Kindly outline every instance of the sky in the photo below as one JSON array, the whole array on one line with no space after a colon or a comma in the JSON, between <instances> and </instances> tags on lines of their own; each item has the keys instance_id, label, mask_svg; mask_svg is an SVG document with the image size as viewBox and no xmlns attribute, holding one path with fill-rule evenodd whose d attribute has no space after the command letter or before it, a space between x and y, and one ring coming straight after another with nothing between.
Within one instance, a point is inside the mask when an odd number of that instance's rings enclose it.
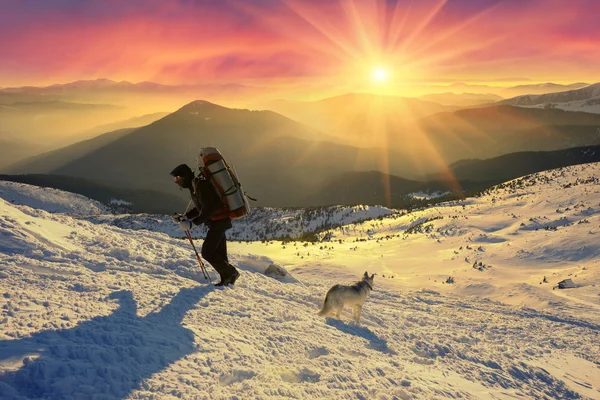
<instances>
[{"instance_id":1,"label":"sky","mask_svg":"<svg viewBox=\"0 0 600 400\"><path fill-rule=\"evenodd\" d=\"M167 84L205 83L231 83L290 86L312 84L334 86L389 85L462 81L504 84L551 81L560 83L600 81L600 2L593 0L344 0L219 0L1 0L0 8L0 86L47 85L85 79L105 78L135 82L152 81Z\"/></svg>"}]
</instances>

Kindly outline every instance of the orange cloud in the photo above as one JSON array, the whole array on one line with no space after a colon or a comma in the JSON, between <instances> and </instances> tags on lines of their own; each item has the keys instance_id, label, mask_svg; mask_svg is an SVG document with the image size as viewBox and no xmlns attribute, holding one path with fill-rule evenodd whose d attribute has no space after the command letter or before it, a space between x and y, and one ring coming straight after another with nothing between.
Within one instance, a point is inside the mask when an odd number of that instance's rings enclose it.
<instances>
[{"instance_id":1,"label":"orange cloud","mask_svg":"<svg viewBox=\"0 0 600 400\"><path fill-rule=\"evenodd\" d=\"M103 77L136 81L147 80L169 83L271 81L313 78L348 87L375 63L385 63L397 79L427 81L450 79L500 79L512 76L528 77L533 80L600 80L600 30L595 19L600 13L600 2L592 0L536 0L515 2L494 0L342 0L335 2L288 0L235 1L181 0L170 1L64 0L49 2L41 0L5 0L0 7L0 85L37 84Z\"/></svg>"}]
</instances>

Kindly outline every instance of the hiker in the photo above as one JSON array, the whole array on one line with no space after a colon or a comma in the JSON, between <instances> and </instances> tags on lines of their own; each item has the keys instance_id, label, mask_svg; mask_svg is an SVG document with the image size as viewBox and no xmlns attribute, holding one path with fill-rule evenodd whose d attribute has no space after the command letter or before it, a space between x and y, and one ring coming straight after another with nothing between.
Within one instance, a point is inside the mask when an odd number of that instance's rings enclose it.
<instances>
[{"instance_id":1,"label":"hiker","mask_svg":"<svg viewBox=\"0 0 600 400\"><path fill-rule=\"evenodd\" d=\"M207 224L208 231L202 247L201 254L220 275L220 281L215 286L233 285L240 275L236 268L228 262L225 231L232 227L229 209L225 207L221 198L210 180L206 179L201 171L198 178L187 164L180 164L170 173L179 187L190 191L191 199L195 207L183 214L175 214L173 220L185 231L190 230L194 225Z\"/></svg>"}]
</instances>

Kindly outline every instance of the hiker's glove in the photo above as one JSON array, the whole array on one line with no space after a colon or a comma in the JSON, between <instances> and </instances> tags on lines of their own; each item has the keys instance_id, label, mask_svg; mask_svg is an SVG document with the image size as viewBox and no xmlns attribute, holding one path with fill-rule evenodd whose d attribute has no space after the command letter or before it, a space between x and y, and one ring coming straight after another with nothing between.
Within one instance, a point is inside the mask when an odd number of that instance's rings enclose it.
<instances>
[{"instance_id":1,"label":"hiker's glove","mask_svg":"<svg viewBox=\"0 0 600 400\"><path fill-rule=\"evenodd\" d=\"M184 218L183 214L175 213L172 217L173 222L177 224L181 222Z\"/></svg>"},{"instance_id":2,"label":"hiker's glove","mask_svg":"<svg viewBox=\"0 0 600 400\"><path fill-rule=\"evenodd\" d=\"M192 221L188 220L182 220L179 222L179 226L182 230L186 231L191 230L192 226Z\"/></svg>"}]
</instances>

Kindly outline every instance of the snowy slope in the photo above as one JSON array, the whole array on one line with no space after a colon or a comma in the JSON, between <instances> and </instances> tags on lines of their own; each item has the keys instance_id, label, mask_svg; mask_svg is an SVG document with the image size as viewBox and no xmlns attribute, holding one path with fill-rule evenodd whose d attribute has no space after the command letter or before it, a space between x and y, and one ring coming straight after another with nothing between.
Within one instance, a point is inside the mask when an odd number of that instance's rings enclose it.
<instances>
[{"instance_id":1,"label":"snowy slope","mask_svg":"<svg viewBox=\"0 0 600 400\"><path fill-rule=\"evenodd\" d=\"M538 95L524 95L505 100L501 100L496 104L507 104L524 107L537 108L544 108L548 107L561 109L567 111L575 111L593 113L600 113L600 83L596 83L579 89L555 93L550 93Z\"/></svg>"},{"instance_id":2,"label":"snowy slope","mask_svg":"<svg viewBox=\"0 0 600 400\"><path fill-rule=\"evenodd\" d=\"M307 209L292 209L260 208L254 209L250 215L242 219L233 221L233 228L227 232L228 239L237 240L265 240L290 238L295 239L301 238L305 234L323 230L331 227L342 226L363 221L375 219L400 213L396 210L380 206L361 206L332 206ZM141 229L164 233L172 237L183 237L183 232L172 221L171 216L159 215L122 215L96 215L83 218L91 222L100 223L131 229ZM205 237L206 228L202 225L195 228L192 232L194 237Z\"/></svg>"},{"instance_id":3,"label":"snowy slope","mask_svg":"<svg viewBox=\"0 0 600 400\"><path fill-rule=\"evenodd\" d=\"M549 107L559 109L566 111L580 112L584 112L596 114L600 114L600 97L593 99L568 102L560 103L546 103L537 105L529 106L521 106L527 108L545 108Z\"/></svg>"},{"instance_id":4,"label":"snowy slope","mask_svg":"<svg viewBox=\"0 0 600 400\"><path fill-rule=\"evenodd\" d=\"M124 398L273 399L278 398L328 399L539 398L600 398L600 322L599 221L600 164L588 164L539 174L507 184L483 196L403 215L396 213L382 219L338 227L329 232L330 241L321 243L237 242L229 244L231 262L243 272L236 288L217 288L203 283L188 243L159 232L126 229L60 214L53 214L0 201L0 399ZM316 314L330 285L354 282L365 269L375 274L375 289L365 304L360 325L349 322L348 312L340 320L319 318ZM283 264L292 275L280 281L261 273L272 262ZM551 286L567 276L583 287L552 291ZM456 284L441 283L451 274ZM539 284L545 274L549 284Z\"/></svg>"},{"instance_id":5,"label":"snowy slope","mask_svg":"<svg viewBox=\"0 0 600 400\"><path fill-rule=\"evenodd\" d=\"M71 193L51 188L41 188L37 186L6 181L0 181L0 198L16 205L22 205L36 209L41 209L49 212L58 213L64 213L84 215L105 214L110 213L110 210L99 202L91 200L81 195Z\"/></svg>"}]
</instances>

